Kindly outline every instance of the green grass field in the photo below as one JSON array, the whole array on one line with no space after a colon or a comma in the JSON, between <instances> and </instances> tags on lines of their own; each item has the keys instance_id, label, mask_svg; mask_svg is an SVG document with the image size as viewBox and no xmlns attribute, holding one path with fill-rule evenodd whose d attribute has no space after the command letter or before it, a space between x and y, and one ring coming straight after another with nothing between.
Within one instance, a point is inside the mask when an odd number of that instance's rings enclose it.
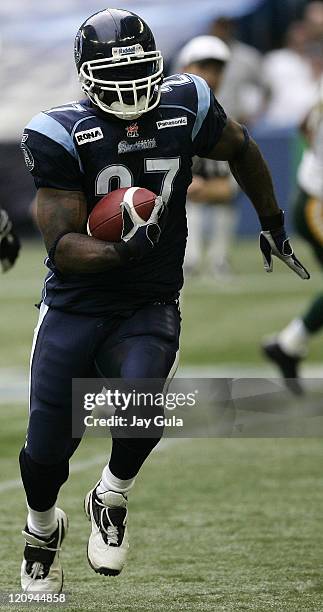
<instances>
[{"instance_id":1,"label":"green grass field","mask_svg":"<svg viewBox=\"0 0 323 612\"><path fill-rule=\"evenodd\" d=\"M70 529L62 554L68 603L63 609L69 612L111 611L116 612L235 612L239 610L262 612L323 611L322 534L322 471L323 445L321 439L213 439L172 441L162 444L145 465L130 498L130 525L131 551L128 564L120 578L106 578L96 575L87 564L85 548L90 527L82 511L83 496L99 475L110 444L103 439L86 438L74 457L69 482L62 489L60 504L69 514ZM233 262L238 275L234 284L218 287L206 280L192 281L187 285L183 302L182 364L188 366L235 364L262 366L259 343L263 335L278 329L306 307L308 301L321 287L321 277L307 251L301 246L297 250L314 273L311 281L303 282L277 262L275 275L264 274L256 241L238 243ZM17 455L24 439L27 416L27 397L24 403L0 403L0 445L1 467L0 486L1 538L0 593L19 592L19 573L23 543L20 532L25 520L24 494L18 482ZM1 278L1 335L0 372L26 372L33 329L38 314L32 305L37 301L43 275L42 254L39 245L27 244L15 270ZM321 346L322 338L317 337L311 348L310 358L313 363L322 361ZM0 609L20 610L23 606L3 604ZM49 606L32 605L33 610L48 610Z\"/></svg>"},{"instance_id":2,"label":"green grass field","mask_svg":"<svg viewBox=\"0 0 323 612\"><path fill-rule=\"evenodd\" d=\"M279 262L275 262L275 274L265 274L256 237L253 241L242 241L237 244L233 254L233 264L237 276L233 283L220 286L208 280L194 280L186 284L182 303L183 325L181 359L182 365L193 364L260 363L259 344L263 335L278 330L293 317L303 312L312 296L323 288L323 279L308 249L301 243L294 242L297 246L297 251L312 272L311 281L302 281ZM4 349L0 354L0 367L27 367L33 329L36 323L38 314L33 306L39 299L46 269L43 264L45 254L39 243L27 243L15 268L1 279L1 310L0 333ZM322 362L321 338L317 337L312 343L310 357L312 361Z\"/></svg>"}]
</instances>

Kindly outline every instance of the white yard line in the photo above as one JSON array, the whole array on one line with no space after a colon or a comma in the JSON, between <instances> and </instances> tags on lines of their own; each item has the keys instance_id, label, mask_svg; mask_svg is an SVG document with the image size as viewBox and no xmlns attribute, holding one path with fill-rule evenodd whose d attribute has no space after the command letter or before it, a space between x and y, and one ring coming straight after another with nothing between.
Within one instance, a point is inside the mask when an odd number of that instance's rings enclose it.
<instances>
[{"instance_id":1,"label":"white yard line","mask_svg":"<svg viewBox=\"0 0 323 612\"><path fill-rule=\"evenodd\" d=\"M228 364L224 363L219 365L209 364L198 366L193 365L191 366L180 367L177 372L176 377L185 378L263 378L267 377L272 378L278 377L278 373L275 368L268 365L230 363ZM21 403L22 408L28 404L28 373L24 370L4 368L6 369L0 369L0 410L2 405L18 404ZM323 378L323 363L313 364L305 364L301 371L304 378Z\"/></svg>"},{"instance_id":2,"label":"white yard line","mask_svg":"<svg viewBox=\"0 0 323 612\"><path fill-rule=\"evenodd\" d=\"M75 473L83 471L106 460L107 455L100 454L102 455L97 455L93 457L86 460L76 461L71 463L70 473ZM22 483L20 479L13 479L1 482L0 483L0 493L2 493L14 489L22 487Z\"/></svg>"},{"instance_id":3,"label":"white yard line","mask_svg":"<svg viewBox=\"0 0 323 612\"><path fill-rule=\"evenodd\" d=\"M102 468L108 457L108 453L104 454L101 454L85 460L74 461L72 460L70 468L70 474L82 472L92 467L102 464ZM20 479L12 479L0 482L0 494L11 490L18 489L22 488L22 483ZM154 450L155 453L163 452L167 448L174 443L178 442L178 438L166 438L161 440L157 447Z\"/></svg>"},{"instance_id":4,"label":"white yard line","mask_svg":"<svg viewBox=\"0 0 323 612\"><path fill-rule=\"evenodd\" d=\"M17 489L21 487L22 487L22 483L20 479L11 479L13 480L9 480L1 482L0 483L0 494L11 490L13 489Z\"/></svg>"}]
</instances>

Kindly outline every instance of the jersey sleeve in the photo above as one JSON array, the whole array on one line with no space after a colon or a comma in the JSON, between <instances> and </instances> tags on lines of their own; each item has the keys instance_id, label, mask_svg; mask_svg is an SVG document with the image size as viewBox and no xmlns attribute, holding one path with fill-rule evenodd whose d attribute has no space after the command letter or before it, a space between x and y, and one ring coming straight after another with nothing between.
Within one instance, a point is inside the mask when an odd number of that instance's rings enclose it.
<instances>
[{"instance_id":1,"label":"jersey sleeve","mask_svg":"<svg viewBox=\"0 0 323 612\"><path fill-rule=\"evenodd\" d=\"M190 74L195 85L197 96L197 106L196 117L192 132L192 138L194 154L202 157L206 157L220 139L227 121L227 117L225 111L217 100L205 81L200 77Z\"/></svg>"},{"instance_id":2,"label":"jersey sleeve","mask_svg":"<svg viewBox=\"0 0 323 612\"><path fill-rule=\"evenodd\" d=\"M26 127L22 138L21 147L27 168L33 176L36 188L46 187L65 190L82 190L82 174L79 159L71 136L67 130L57 121L45 113L41 113L34 117Z\"/></svg>"}]
</instances>

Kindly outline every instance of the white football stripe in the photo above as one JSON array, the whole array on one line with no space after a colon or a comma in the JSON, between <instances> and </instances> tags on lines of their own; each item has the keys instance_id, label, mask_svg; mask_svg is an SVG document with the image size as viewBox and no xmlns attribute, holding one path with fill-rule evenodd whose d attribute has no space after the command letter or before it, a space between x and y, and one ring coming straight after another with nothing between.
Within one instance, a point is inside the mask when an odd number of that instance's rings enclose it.
<instances>
[{"instance_id":1,"label":"white football stripe","mask_svg":"<svg viewBox=\"0 0 323 612\"><path fill-rule=\"evenodd\" d=\"M134 206L133 199L135 192L139 190L141 188L137 187L130 187L132 188L128 188L124 195L123 200L130 206L132 213L132 218L133 222L140 226L140 225L144 225L146 223L139 215L136 211Z\"/></svg>"},{"instance_id":2,"label":"white football stripe","mask_svg":"<svg viewBox=\"0 0 323 612\"><path fill-rule=\"evenodd\" d=\"M31 385L31 375L33 359L39 332L46 315L48 312L49 308L42 300L40 307L38 322L34 331L32 346L31 351L29 367L29 415L30 413L30 407ZM46 286L46 281L45 282L45 288Z\"/></svg>"}]
</instances>

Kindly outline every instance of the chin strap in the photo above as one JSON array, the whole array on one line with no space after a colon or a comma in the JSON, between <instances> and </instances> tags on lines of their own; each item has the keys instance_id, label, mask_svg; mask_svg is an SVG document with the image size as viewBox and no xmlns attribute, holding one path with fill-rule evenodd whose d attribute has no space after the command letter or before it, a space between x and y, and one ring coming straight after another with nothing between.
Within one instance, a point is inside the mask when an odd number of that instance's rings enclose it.
<instances>
[{"instance_id":1,"label":"chin strap","mask_svg":"<svg viewBox=\"0 0 323 612\"><path fill-rule=\"evenodd\" d=\"M94 103L104 112L112 113L119 118L125 120L133 120L137 119L145 112L144 109L146 105L147 98L146 96L142 96L139 101L136 110L134 105L121 104L120 101L116 101L109 105L106 104L100 99L98 94L94 94ZM134 110L134 112L130 114L124 114L122 110L131 111L132 107ZM140 101L144 98L144 102Z\"/></svg>"}]
</instances>

